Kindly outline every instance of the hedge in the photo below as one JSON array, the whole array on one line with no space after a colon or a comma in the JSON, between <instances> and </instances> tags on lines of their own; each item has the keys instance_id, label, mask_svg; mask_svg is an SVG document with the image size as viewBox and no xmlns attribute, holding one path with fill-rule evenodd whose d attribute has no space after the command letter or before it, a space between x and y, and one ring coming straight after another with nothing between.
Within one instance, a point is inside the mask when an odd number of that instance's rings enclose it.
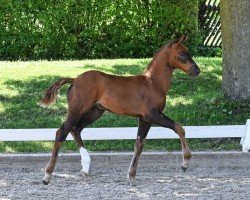
<instances>
[{"instance_id":1,"label":"hedge","mask_svg":"<svg viewBox=\"0 0 250 200\"><path fill-rule=\"evenodd\" d=\"M200 41L200 37L197 25L198 1L194 0L106 0L41 0L37 1L31 0L1 0L0 9L0 37L1 41L0 52L0 59L5 60L70 59L103 58L128 58L151 57L156 50L169 40L178 37L183 33L187 33L190 38L188 46L195 53L195 48Z\"/></svg>"}]
</instances>

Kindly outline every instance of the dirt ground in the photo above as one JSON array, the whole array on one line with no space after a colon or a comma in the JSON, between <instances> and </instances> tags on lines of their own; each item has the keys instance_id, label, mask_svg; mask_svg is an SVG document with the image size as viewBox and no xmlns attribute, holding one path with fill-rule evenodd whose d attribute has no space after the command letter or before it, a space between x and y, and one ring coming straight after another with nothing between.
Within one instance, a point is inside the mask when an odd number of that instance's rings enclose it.
<instances>
[{"instance_id":1,"label":"dirt ground","mask_svg":"<svg viewBox=\"0 0 250 200\"><path fill-rule=\"evenodd\" d=\"M45 154L14 156L0 154L0 199L66 199L103 200L107 199L124 200L150 199L154 200L163 199L200 199L212 200L217 199L233 200L242 199L250 200L250 153L232 152L219 152L215 153L203 152L197 152L193 154L191 168L185 173L180 169L181 159L181 153L156 153L151 152L143 154L140 160L137 176L138 184L134 187L129 184L126 178L128 168L133 153L110 153L91 154L92 161L91 166L91 173L87 178L80 175L81 168L79 155L75 154L60 155L53 179L49 185L42 185L42 179L44 174L42 170L49 160L49 155Z\"/></svg>"}]
</instances>

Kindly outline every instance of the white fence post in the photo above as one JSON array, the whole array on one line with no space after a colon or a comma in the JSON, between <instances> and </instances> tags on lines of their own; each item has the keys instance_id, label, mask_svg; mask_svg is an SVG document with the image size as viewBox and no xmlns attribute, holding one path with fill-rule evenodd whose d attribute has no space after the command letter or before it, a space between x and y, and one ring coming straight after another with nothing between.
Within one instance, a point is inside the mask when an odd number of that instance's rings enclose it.
<instances>
[{"instance_id":1,"label":"white fence post","mask_svg":"<svg viewBox=\"0 0 250 200\"><path fill-rule=\"evenodd\" d=\"M245 152L249 152L250 150L250 119L248 119L246 123L246 133L245 138L241 141L242 145L242 151Z\"/></svg>"}]
</instances>

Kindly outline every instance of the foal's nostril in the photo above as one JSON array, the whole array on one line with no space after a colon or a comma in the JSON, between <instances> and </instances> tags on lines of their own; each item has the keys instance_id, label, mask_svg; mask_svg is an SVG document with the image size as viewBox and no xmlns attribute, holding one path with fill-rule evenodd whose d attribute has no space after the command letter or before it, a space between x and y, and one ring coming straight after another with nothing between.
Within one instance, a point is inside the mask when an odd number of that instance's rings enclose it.
<instances>
[{"instance_id":1,"label":"foal's nostril","mask_svg":"<svg viewBox=\"0 0 250 200\"><path fill-rule=\"evenodd\" d=\"M194 65L190 67L189 71L190 75L197 76L200 74L200 70L198 66L196 65Z\"/></svg>"},{"instance_id":2,"label":"foal's nostril","mask_svg":"<svg viewBox=\"0 0 250 200\"><path fill-rule=\"evenodd\" d=\"M196 67L194 71L196 72L194 73L196 77L197 76L200 74L200 70L197 66L197 69Z\"/></svg>"}]
</instances>

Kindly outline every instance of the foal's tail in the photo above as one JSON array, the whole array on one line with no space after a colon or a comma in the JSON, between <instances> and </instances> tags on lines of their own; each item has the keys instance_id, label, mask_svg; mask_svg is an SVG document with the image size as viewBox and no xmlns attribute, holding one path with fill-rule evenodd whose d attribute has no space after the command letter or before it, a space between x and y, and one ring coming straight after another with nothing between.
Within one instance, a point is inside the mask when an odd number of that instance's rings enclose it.
<instances>
[{"instance_id":1,"label":"foal's tail","mask_svg":"<svg viewBox=\"0 0 250 200\"><path fill-rule=\"evenodd\" d=\"M63 85L67 83L73 83L74 79L75 78L64 78L60 79L60 80L56 82L45 91L44 96L40 103L40 106L45 108L46 107L47 107L55 103L58 92L58 91L61 87Z\"/></svg>"}]
</instances>

